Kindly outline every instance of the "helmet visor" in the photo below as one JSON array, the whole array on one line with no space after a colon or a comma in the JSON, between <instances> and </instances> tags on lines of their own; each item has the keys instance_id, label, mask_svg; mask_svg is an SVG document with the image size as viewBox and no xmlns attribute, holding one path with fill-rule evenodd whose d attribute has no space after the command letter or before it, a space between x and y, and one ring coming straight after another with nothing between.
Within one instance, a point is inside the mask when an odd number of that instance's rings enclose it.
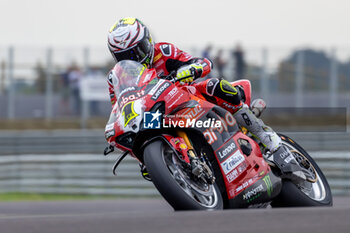
<instances>
[{"instance_id":1,"label":"helmet visor","mask_svg":"<svg viewBox=\"0 0 350 233\"><path fill-rule=\"evenodd\" d=\"M149 37L146 37L140 41L137 45L127 50L126 50L119 52L112 52L113 55L117 62L124 60L133 60L142 63L146 60L146 58L150 56L152 52L153 47L152 44L148 38Z\"/></svg>"}]
</instances>

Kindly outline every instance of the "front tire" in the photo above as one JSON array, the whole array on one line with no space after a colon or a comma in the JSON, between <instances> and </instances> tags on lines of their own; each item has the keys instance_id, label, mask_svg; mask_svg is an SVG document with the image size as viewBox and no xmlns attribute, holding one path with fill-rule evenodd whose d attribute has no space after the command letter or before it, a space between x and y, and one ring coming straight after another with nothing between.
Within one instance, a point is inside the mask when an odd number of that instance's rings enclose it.
<instances>
[{"instance_id":1,"label":"front tire","mask_svg":"<svg viewBox=\"0 0 350 233\"><path fill-rule=\"evenodd\" d=\"M161 140L157 140L146 146L144 152L144 161L148 171L154 184L160 193L175 210L215 210L223 208L223 201L219 189L216 184L207 184L198 180L196 181L190 178L183 169L181 164L172 148L166 143Z\"/></svg>"},{"instance_id":2,"label":"front tire","mask_svg":"<svg viewBox=\"0 0 350 233\"><path fill-rule=\"evenodd\" d=\"M271 204L274 207L289 207L312 206L332 206L333 200L331 190L326 178L321 170L311 156L299 145L287 136L279 134L280 138L281 137L283 145L287 147L289 150L296 151L298 155L305 157L308 162L310 162L315 171L317 177L316 182L305 181L299 184L298 185L289 180L283 180L283 184L281 192L279 195Z\"/></svg>"}]
</instances>

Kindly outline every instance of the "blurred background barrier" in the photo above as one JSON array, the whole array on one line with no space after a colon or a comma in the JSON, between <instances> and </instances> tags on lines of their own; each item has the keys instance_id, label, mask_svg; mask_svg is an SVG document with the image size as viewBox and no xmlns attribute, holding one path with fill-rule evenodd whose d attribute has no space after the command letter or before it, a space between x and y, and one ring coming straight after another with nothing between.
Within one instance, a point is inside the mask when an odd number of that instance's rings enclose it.
<instances>
[{"instance_id":1,"label":"blurred background barrier","mask_svg":"<svg viewBox=\"0 0 350 233\"><path fill-rule=\"evenodd\" d=\"M125 159L117 171L117 177L113 176L112 171L113 163L117 155L105 157L100 154L72 154L56 155L45 154L41 155L27 155L5 156L0 156L0 192L48 193L63 194L117 195L126 196L154 196L159 195L152 183L143 179L137 162L131 158Z\"/></svg>"},{"instance_id":2,"label":"blurred background barrier","mask_svg":"<svg viewBox=\"0 0 350 233\"><path fill-rule=\"evenodd\" d=\"M63 155L44 154L40 155L8 155L0 157L0 192L48 193L65 194L124 195L129 197L144 196L159 196L158 191L154 188L153 183L145 180L141 176L140 169L136 160L129 158L125 159L118 168L116 177L112 175L112 170L113 162L116 158L116 154L104 157L100 154L65 154ZM334 195L350 195L350 152L337 153L333 152L317 152L313 151L311 154L324 172L328 180Z\"/></svg>"}]
</instances>

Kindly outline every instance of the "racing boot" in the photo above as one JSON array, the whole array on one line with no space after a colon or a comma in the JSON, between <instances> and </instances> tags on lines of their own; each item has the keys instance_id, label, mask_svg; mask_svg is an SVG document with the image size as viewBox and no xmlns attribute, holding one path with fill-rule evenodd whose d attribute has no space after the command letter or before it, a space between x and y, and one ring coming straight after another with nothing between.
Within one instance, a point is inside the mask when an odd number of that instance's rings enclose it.
<instances>
[{"instance_id":1,"label":"racing boot","mask_svg":"<svg viewBox=\"0 0 350 233\"><path fill-rule=\"evenodd\" d=\"M297 181L302 181L307 180L300 166L292 154L289 149L282 145L282 141L275 131L272 130L271 127L266 126L261 119L258 119L255 114L251 111L247 105L242 105L244 106L233 115L238 123L239 125L243 126L249 130L256 138L260 139L261 142L265 147L267 151L263 155L265 159L270 165L278 167L282 174L281 175L282 178L286 178Z\"/></svg>"},{"instance_id":2,"label":"racing boot","mask_svg":"<svg viewBox=\"0 0 350 233\"><path fill-rule=\"evenodd\" d=\"M271 127L265 125L262 120L257 118L255 115L249 108L245 103L241 109L240 109L233 115L240 126L242 126L248 129L254 136L254 137L258 138L265 147L266 149L272 153L279 149L281 145L281 139L277 134L276 132L271 129Z\"/></svg>"}]
</instances>

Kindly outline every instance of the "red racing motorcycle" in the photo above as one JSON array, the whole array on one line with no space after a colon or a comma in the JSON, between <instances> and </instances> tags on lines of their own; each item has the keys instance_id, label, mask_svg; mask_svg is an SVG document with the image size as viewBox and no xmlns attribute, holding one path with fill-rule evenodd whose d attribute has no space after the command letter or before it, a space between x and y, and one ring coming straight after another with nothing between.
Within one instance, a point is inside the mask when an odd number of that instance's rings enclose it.
<instances>
[{"instance_id":1,"label":"red racing motorcycle","mask_svg":"<svg viewBox=\"0 0 350 233\"><path fill-rule=\"evenodd\" d=\"M137 62L126 60L118 63L114 69L113 83L117 102L114 106L105 129L105 136L109 144L104 153L109 154L116 147L126 152L118 158L113 170L115 174L117 166L129 154L138 160L142 166L149 174L151 180L160 193L175 210L213 210L227 208L265 207L269 205L273 207L302 206L332 206L332 194L326 178L316 163L302 147L285 135L279 135L282 139L285 150L279 154L273 154L273 160L266 159L269 154L265 150L264 145L244 128L239 127L231 113L220 107L206 100L192 85L180 85L173 74L159 79L154 69L148 69ZM249 80L243 80L233 83L244 90L246 104L251 107L251 89Z\"/></svg>"}]
</instances>

